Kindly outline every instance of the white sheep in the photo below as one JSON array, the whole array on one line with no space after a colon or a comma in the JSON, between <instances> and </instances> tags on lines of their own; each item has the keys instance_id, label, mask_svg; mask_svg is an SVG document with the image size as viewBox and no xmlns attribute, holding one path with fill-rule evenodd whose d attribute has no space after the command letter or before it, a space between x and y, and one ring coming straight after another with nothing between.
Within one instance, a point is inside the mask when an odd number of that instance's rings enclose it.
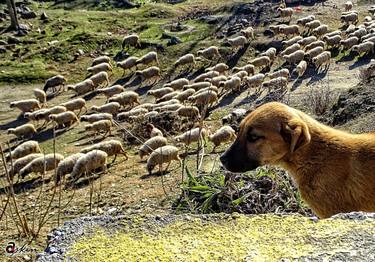
<instances>
[{"instance_id":1,"label":"white sheep","mask_svg":"<svg viewBox=\"0 0 375 262\"><path fill-rule=\"evenodd\" d=\"M167 145L167 139L161 136L154 136L156 137L152 137L144 142L144 143L139 149L139 154L141 161L143 158L143 157L148 155L158 148L163 146Z\"/></svg>"},{"instance_id":2,"label":"white sheep","mask_svg":"<svg viewBox=\"0 0 375 262\"><path fill-rule=\"evenodd\" d=\"M354 52L356 52L360 55L372 53L374 52L374 43L372 42L364 42L357 45L354 45L351 50Z\"/></svg>"},{"instance_id":3,"label":"white sheep","mask_svg":"<svg viewBox=\"0 0 375 262\"><path fill-rule=\"evenodd\" d=\"M315 57L320 54L324 51L324 48L320 46L318 46L310 50L308 50L305 54L305 56L306 60L310 61Z\"/></svg>"},{"instance_id":4,"label":"white sheep","mask_svg":"<svg viewBox=\"0 0 375 262\"><path fill-rule=\"evenodd\" d=\"M280 8L280 7L276 10L280 13L280 17L285 18L285 17L289 17L289 20L291 20L291 18L294 12L293 8Z\"/></svg>"},{"instance_id":5,"label":"white sheep","mask_svg":"<svg viewBox=\"0 0 375 262\"><path fill-rule=\"evenodd\" d=\"M316 40L318 41L315 41L305 46L305 50L304 48L305 52L306 52L310 50L320 46L320 47L324 48L325 46L325 42L321 40Z\"/></svg>"},{"instance_id":6,"label":"white sheep","mask_svg":"<svg viewBox=\"0 0 375 262\"><path fill-rule=\"evenodd\" d=\"M164 136L163 135L162 131L154 126L153 124L149 123L148 125L147 123L146 130L150 137L160 136Z\"/></svg>"},{"instance_id":7,"label":"white sheep","mask_svg":"<svg viewBox=\"0 0 375 262\"><path fill-rule=\"evenodd\" d=\"M216 57L221 57L218 47L214 46L211 46L205 49L197 51L197 55L204 58L208 60L210 60Z\"/></svg>"},{"instance_id":8,"label":"white sheep","mask_svg":"<svg viewBox=\"0 0 375 262\"><path fill-rule=\"evenodd\" d=\"M276 48L271 47L271 48L268 49L264 52L259 55L261 56L265 56L269 57L271 61L275 60L276 56L276 52L277 52Z\"/></svg>"},{"instance_id":9,"label":"white sheep","mask_svg":"<svg viewBox=\"0 0 375 262\"><path fill-rule=\"evenodd\" d=\"M211 106L216 102L218 101L218 97L217 93L210 91L206 91L194 95L189 98L189 101L193 103L199 107L206 106L210 107Z\"/></svg>"},{"instance_id":10,"label":"white sheep","mask_svg":"<svg viewBox=\"0 0 375 262\"><path fill-rule=\"evenodd\" d=\"M54 93L56 92L56 88L58 85L60 89L62 85L63 89L66 82L66 81L65 77L61 75L56 75L46 80L45 84L43 88L43 91L48 92L46 91L50 88L52 88Z\"/></svg>"},{"instance_id":11,"label":"white sheep","mask_svg":"<svg viewBox=\"0 0 375 262\"><path fill-rule=\"evenodd\" d=\"M184 86L184 90L192 88L191 89L197 90L195 91L211 86L211 83L207 81L202 81L204 82L199 82Z\"/></svg>"},{"instance_id":12,"label":"white sheep","mask_svg":"<svg viewBox=\"0 0 375 262\"><path fill-rule=\"evenodd\" d=\"M92 66L94 66L102 63L106 63L110 64L110 58L107 56L100 56L96 58L95 58L92 63Z\"/></svg>"},{"instance_id":13,"label":"white sheep","mask_svg":"<svg viewBox=\"0 0 375 262\"><path fill-rule=\"evenodd\" d=\"M73 90L76 94L77 95L83 95L89 92L94 90L95 88L94 82L90 79L87 79L83 81L79 83L78 83L75 85L68 85L67 88L69 90Z\"/></svg>"},{"instance_id":14,"label":"white sheep","mask_svg":"<svg viewBox=\"0 0 375 262\"><path fill-rule=\"evenodd\" d=\"M348 23L356 24L358 21L358 14L354 12L347 14L343 14L340 18L341 23L350 24Z\"/></svg>"},{"instance_id":15,"label":"white sheep","mask_svg":"<svg viewBox=\"0 0 375 262\"><path fill-rule=\"evenodd\" d=\"M313 30L321 25L321 22L318 20L314 20L305 24L305 27L308 28L308 32L309 31Z\"/></svg>"},{"instance_id":16,"label":"white sheep","mask_svg":"<svg viewBox=\"0 0 375 262\"><path fill-rule=\"evenodd\" d=\"M182 103L185 102L190 96L194 95L195 91L194 89L190 88L191 89L187 89L178 94L171 98L173 98L178 100Z\"/></svg>"},{"instance_id":17,"label":"white sheep","mask_svg":"<svg viewBox=\"0 0 375 262\"><path fill-rule=\"evenodd\" d=\"M108 100L110 102L115 102L119 103L122 107L126 107L130 108L134 107L135 104L140 105L139 96L136 92L132 91L125 91L121 93L116 95L115 95Z\"/></svg>"},{"instance_id":18,"label":"white sheep","mask_svg":"<svg viewBox=\"0 0 375 262\"><path fill-rule=\"evenodd\" d=\"M59 105L64 107L69 111L75 112L73 111L78 110L79 110L78 115L80 114L83 108L87 111L86 103L85 99L81 98L77 98L63 103Z\"/></svg>"},{"instance_id":19,"label":"white sheep","mask_svg":"<svg viewBox=\"0 0 375 262\"><path fill-rule=\"evenodd\" d=\"M344 40L341 40L340 43L342 45L342 49L344 50L348 50L352 48L353 46L358 44L359 42L359 41L358 37L353 36L353 37L348 38Z\"/></svg>"},{"instance_id":20,"label":"white sheep","mask_svg":"<svg viewBox=\"0 0 375 262\"><path fill-rule=\"evenodd\" d=\"M124 37L122 43L122 49L125 49L123 48L131 46L134 47L141 47L139 36L137 34L133 34Z\"/></svg>"},{"instance_id":21,"label":"white sheep","mask_svg":"<svg viewBox=\"0 0 375 262\"><path fill-rule=\"evenodd\" d=\"M87 70L89 73L96 74L100 72L105 72L112 71L112 66L110 64L106 63L100 63L102 64L98 64L94 66L88 67Z\"/></svg>"},{"instance_id":22,"label":"white sheep","mask_svg":"<svg viewBox=\"0 0 375 262\"><path fill-rule=\"evenodd\" d=\"M318 71L320 67L325 64L327 66L329 66L331 57L331 52L327 51L325 51L323 52L312 59L312 62L315 66Z\"/></svg>"},{"instance_id":23,"label":"white sheep","mask_svg":"<svg viewBox=\"0 0 375 262\"><path fill-rule=\"evenodd\" d=\"M198 142L201 144L201 145L206 144L206 139L208 135L208 132L205 128L201 128L197 127L187 131L182 134L175 137L175 140L178 142L185 143L183 144L190 145L191 143Z\"/></svg>"},{"instance_id":24,"label":"white sheep","mask_svg":"<svg viewBox=\"0 0 375 262\"><path fill-rule=\"evenodd\" d=\"M98 89L98 93L103 94L106 96L107 100L107 102L109 98L113 96L121 93L125 91L125 88L121 85L114 85L114 86Z\"/></svg>"},{"instance_id":25,"label":"white sheep","mask_svg":"<svg viewBox=\"0 0 375 262\"><path fill-rule=\"evenodd\" d=\"M156 98L160 98L169 93L173 92L174 90L173 88L169 87L163 87L165 88L160 88L152 90L149 90L147 93L147 95L150 95L155 97Z\"/></svg>"},{"instance_id":26,"label":"white sheep","mask_svg":"<svg viewBox=\"0 0 375 262\"><path fill-rule=\"evenodd\" d=\"M43 174L45 172L53 170L58 166L59 162L63 160L64 156L60 154L56 153L50 153L52 154L43 155L33 160L25 166L19 171L19 176L22 178L31 173L39 173Z\"/></svg>"},{"instance_id":27,"label":"white sheep","mask_svg":"<svg viewBox=\"0 0 375 262\"><path fill-rule=\"evenodd\" d=\"M292 45L297 43L299 41L303 39L303 37L298 35L299 36L296 36L288 40L282 41L282 45L285 49L286 48Z\"/></svg>"},{"instance_id":28,"label":"white sheep","mask_svg":"<svg viewBox=\"0 0 375 262\"><path fill-rule=\"evenodd\" d=\"M19 109L22 113L23 114L27 112L31 112L37 109L41 109L41 105L39 101L35 99L28 99L24 100L20 100L16 101L10 103L10 108L15 108Z\"/></svg>"},{"instance_id":29,"label":"white sheep","mask_svg":"<svg viewBox=\"0 0 375 262\"><path fill-rule=\"evenodd\" d=\"M112 114L106 113L95 113L97 114L85 115L84 115L80 117L80 121L86 121L90 123L93 123L102 120L113 120L113 118Z\"/></svg>"},{"instance_id":30,"label":"white sheep","mask_svg":"<svg viewBox=\"0 0 375 262\"><path fill-rule=\"evenodd\" d=\"M227 80L234 78L232 77L236 77L240 78L241 82L246 76L247 78L248 74L246 71L240 71L230 76Z\"/></svg>"},{"instance_id":31,"label":"white sheep","mask_svg":"<svg viewBox=\"0 0 375 262\"><path fill-rule=\"evenodd\" d=\"M366 29L364 28L360 28L356 30L348 35L348 39L349 38L353 36L357 36L356 37L360 38L364 36L368 33Z\"/></svg>"},{"instance_id":32,"label":"white sheep","mask_svg":"<svg viewBox=\"0 0 375 262\"><path fill-rule=\"evenodd\" d=\"M146 69L140 71L136 71L135 75L140 77L141 79L141 81L150 81L151 79L155 79L154 83L153 84L157 82L160 78L161 76L161 72L159 68L160 67L153 66Z\"/></svg>"},{"instance_id":33,"label":"white sheep","mask_svg":"<svg viewBox=\"0 0 375 262\"><path fill-rule=\"evenodd\" d=\"M65 158L62 161L61 160L57 166L56 171L56 175L54 178L55 185L57 185L63 177L67 174L68 174L72 173L73 169L79 158L80 158L85 155L82 153L76 153L74 154L69 156Z\"/></svg>"},{"instance_id":34,"label":"white sheep","mask_svg":"<svg viewBox=\"0 0 375 262\"><path fill-rule=\"evenodd\" d=\"M297 25L290 25L288 26L280 27L280 33L286 35L284 36L293 35L299 35L299 26Z\"/></svg>"},{"instance_id":35,"label":"white sheep","mask_svg":"<svg viewBox=\"0 0 375 262\"><path fill-rule=\"evenodd\" d=\"M279 70L272 72L274 73L268 73L267 72L266 77L269 77L269 79L273 79L279 77L284 77L288 79L289 79L290 75L290 73L288 69L286 68L284 68Z\"/></svg>"},{"instance_id":36,"label":"white sheep","mask_svg":"<svg viewBox=\"0 0 375 262\"><path fill-rule=\"evenodd\" d=\"M57 114L62 113L67 111L67 109L63 106L58 105L60 106L55 106L39 113L35 115L35 119L38 120L45 120L45 124L44 122L43 126L47 124L48 124L49 120L50 122L49 116L53 114Z\"/></svg>"},{"instance_id":37,"label":"white sheep","mask_svg":"<svg viewBox=\"0 0 375 262\"><path fill-rule=\"evenodd\" d=\"M325 36L323 37L323 41L325 41L327 45L327 47L336 47L340 45L340 42L342 39L340 35L335 35L331 37L327 36Z\"/></svg>"},{"instance_id":38,"label":"white sheep","mask_svg":"<svg viewBox=\"0 0 375 262\"><path fill-rule=\"evenodd\" d=\"M142 64L143 65L148 65L154 62L158 65L159 65L158 56L156 52L152 51L139 58L136 62L136 65Z\"/></svg>"},{"instance_id":39,"label":"white sheep","mask_svg":"<svg viewBox=\"0 0 375 262\"><path fill-rule=\"evenodd\" d=\"M130 70L135 67L137 68L137 63L136 63L139 58L134 56L131 56L124 60L116 63L117 66L123 69L123 77L125 74L126 70Z\"/></svg>"},{"instance_id":40,"label":"white sheep","mask_svg":"<svg viewBox=\"0 0 375 262\"><path fill-rule=\"evenodd\" d=\"M126 161L127 159L128 161L128 157L124 148L121 142L117 140L108 140L96 144L92 146L84 148L79 152L83 153L87 153L94 150L101 150L107 153L108 157L115 155L113 156L115 156L113 160L112 159L112 164L116 159L118 154L120 154L124 156Z\"/></svg>"},{"instance_id":41,"label":"white sheep","mask_svg":"<svg viewBox=\"0 0 375 262\"><path fill-rule=\"evenodd\" d=\"M315 20L315 16L313 15L308 15L310 16L303 17L297 20L297 25L301 25L304 26L308 23Z\"/></svg>"},{"instance_id":42,"label":"white sheep","mask_svg":"<svg viewBox=\"0 0 375 262\"><path fill-rule=\"evenodd\" d=\"M200 82L205 82L205 79L210 79L216 77L220 75L220 73L216 71L208 71L208 72L201 74L191 81L195 83Z\"/></svg>"},{"instance_id":43,"label":"white sheep","mask_svg":"<svg viewBox=\"0 0 375 262\"><path fill-rule=\"evenodd\" d=\"M16 136L17 138L21 138L30 137L37 133L37 131L34 125L32 124L25 124L14 128L9 128L7 131L8 134L12 134Z\"/></svg>"},{"instance_id":44,"label":"white sheep","mask_svg":"<svg viewBox=\"0 0 375 262\"><path fill-rule=\"evenodd\" d=\"M72 180L75 181L79 179L82 174L90 173L94 171L99 168L101 168L103 172L105 172L107 168L107 157L108 157L107 153L101 150L94 150L90 152L81 156L76 161L73 167L73 169L71 175Z\"/></svg>"},{"instance_id":45,"label":"white sheep","mask_svg":"<svg viewBox=\"0 0 375 262\"><path fill-rule=\"evenodd\" d=\"M146 167L149 174L150 175L152 174L152 170L158 165L159 166L159 170L162 170L162 164L164 163L168 163L166 170L167 170L172 160L180 161L179 162L181 166L181 160L179 156L178 155L178 148L177 148L173 146L164 146L158 148L153 152L152 152L147 161Z\"/></svg>"},{"instance_id":46,"label":"white sheep","mask_svg":"<svg viewBox=\"0 0 375 262\"><path fill-rule=\"evenodd\" d=\"M94 131L94 136L103 131L105 132L103 136L104 138L109 132L109 135L111 135L112 121L110 120L100 120L90 124L86 125L85 127L85 131Z\"/></svg>"},{"instance_id":47,"label":"white sheep","mask_svg":"<svg viewBox=\"0 0 375 262\"><path fill-rule=\"evenodd\" d=\"M11 151L9 157L11 157L13 159L17 159L25 156L32 153L40 153L41 151L39 144L37 141L29 140L31 141L27 141L19 145L14 149Z\"/></svg>"},{"instance_id":48,"label":"white sheep","mask_svg":"<svg viewBox=\"0 0 375 262\"><path fill-rule=\"evenodd\" d=\"M310 37L306 37L302 39L297 42L299 45L304 46L311 44L313 42L317 41L317 37L315 36L308 36Z\"/></svg>"},{"instance_id":49,"label":"white sheep","mask_svg":"<svg viewBox=\"0 0 375 262\"><path fill-rule=\"evenodd\" d=\"M194 55L189 53L179 58L174 64L174 68L177 69L179 67L189 65L194 67L196 63Z\"/></svg>"},{"instance_id":50,"label":"white sheep","mask_svg":"<svg viewBox=\"0 0 375 262\"><path fill-rule=\"evenodd\" d=\"M239 36L232 38L228 39L228 42L229 44L234 50L243 48L247 43L247 38L243 36Z\"/></svg>"},{"instance_id":51,"label":"white sheep","mask_svg":"<svg viewBox=\"0 0 375 262\"><path fill-rule=\"evenodd\" d=\"M44 155L40 153L33 153L19 158L13 162L11 167L10 168L8 173L11 179L13 179L14 175L18 174L20 170L26 166L28 164L35 159L40 157Z\"/></svg>"},{"instance_id":52,"label":"white sheep","mask_svg":"<svg viewBox=\"0 0 375 262\"><path fill-rule=\"evenodd\" d=\"M352 1L347 1L346 3L345 1L344 7L346 12L350 11L353 7L353 5Z\"/></svg>"},{"instance_id":53,"label":"white sheep","mask_svg":"<svg viewBox=\"0 0 375 262\"><path fill-rule=\"evenodd\" d=\"M108 86L109 82L108 72L100 72L96 74L95 74L89 78L93 83L95 88L96 88L104 84L104 86Z\"/></svg>"},{"instance_id":54,"label":"white sheep","mask_svg":"<svg viewBox=\"0 0 375 262\"><path fill-rule=\"evenodd\" d=\"M234 76L229 79L220 83L219 86L223 88L223 90L232 91L240 91L241 85L241 78L237 77L238 76ZM246 71L242 71L240 72L244 72Z\"/></svg>"},{"instance_id":55,"label":"white sheep","mask_svg":"<svg viewBox=\"0 0 375 262\"><path fill-rule=\"evenodd\" d=\"M46 93L42 90L37 88L33 90L33 93L36 99L40 102L42 106L45 106L47 102L47 98Z\"/></svg>"},{"instance_id":56,"label":"white sheep","mask_svg":"<svg viewBox=\"0 0 375 262\"><path fill-rule=\"evenodd\" d=\"M224 63L219 63L212 67L206 69L205 71L215 71L220 73L221 74L225 73L229 68L229 66Z\"/></svg>"},{"instance_id":57,"label":"white sheep","mask_svg":"<svg viewBox=\"0 0 375 262\"><path fill-rule=\"evenodd\" d=\"M91 109L92 111L102 113L107 113L112 115L116 115L120 109L121 107L121 105L117 102L110 102L101 106L92 106Z\"/></svg>"},{"instance_id":58,"label":"white sheep","mask_svg":"<svg viewBox=\"0 0 375 262\"><path fill-rule=\"evenodd\" d=\"M180 104L172 104L170 105L166 105L158 107L156 107L155 106L154 111L162 112L166 112L168 111L172 112L177 110L183 106Z\"/></svg>"},{"instance_id":59,"label":"white sheep","mask_svg":"<svg viewBox=\"0 0 375 262\"><path fill-rule=\"evenodd\" d=\"M261 56L259 57L254 59L250 61L250 65L251 63L254 67L263 68L261 67L266 67L270 66L271 62L270 58L267 56Z\"/></svg>"},{"instance_id":60,"label":"white sheep","mask_svg":"<svg viewBox=\"0 0 375 262\"><path fill-rule=\"evenodd\" d=\"M298 76L298 77L302 77L305 72L307 68L307 62L303 60L297 65L297 66L295 70L297 72Z\"/></svg>"},{"instance_id":61,"label":"white sheep","mask_svg":"<svg viewBox=\"0 0 375 262\"><path fill-rule=\"evenodd\" d=\"M146 119L155 117L160 114L158 113L160 112L155 111L151 111L147 113L144 115L145 120Z\"/></svg>"},{"instance_id":62,"label":"white sheep","mask_svg":"<svg viewBox=\"0 0 375 262\"><path fill-rule=\"evenodd\" d=\"M240 33L248 39L253 39L255 38L254 29L254 28L250 26L246 28L241 30Z\"/></svg>"},{"instance_id":63,"label":"white sheep","mask_svg":"<svg viewBox=\"0 0 375 262\"><path fill-rule=\"evenodd\" d=\"M68 112L65 112L57 114L53 114L49 115L49 119L53 121L57 124L57 128L61 127L67 127L71 126L75 123L79 122L79 120L75 113L71 111L66 111Z\"/></svg>"},{"instance_id":64,"label":"white sheep","mask_svg":"<svg viewBox=\"0 0 375 262\"><path fill-rule=\"evenodd\" d=\"M363 41L364 42L371 42L375 43L375 36L374 36L372 37L371 37Z\"/></svg>"},{"instance_id":65,"label":"white sheep","mask_svg":"<svg viewBox=\"0 0 375 262\"><path fill-rule=\"evenodd\" d=\"M195 92L194 96L195 95L197 95L201 93L208 92L213 92L218 93L219 91L218 87L212 85L212 86L207 87L199 90Z\"/></svg>"},{"instance_id":66,"label":"white sheep","mask_svg":"<svg viewBox=\"0 0 375 262\"><path fill-rule=\"evenodd\" d=\"M205 79L206 82L210 82L212 84L210 85L217 86L221 83L220 82L226 81L228 79L225 75L221 75L210 79L209 78Z\"/></svg>"},{"instance_id":67,"label":"white sheep","mask_svg":"<svg viewBox=\"0 0 375 262\"><path fill-rule=\"evenodd\" d=\"M268 89L268 92L270 92L272 88L272 90L276 90L276 89L285 91L287 90L288 80L287 78L283 77L279 77L272 79L268 81L263 82L262 86L264 89Z\"/></svg>"},{"instance_id":68,"label":"white sheep","mask_svg":"<svg viewBox=\"0 0 375 262\"><path fill-rule=\"evenodd\" d=\"M200 113L198 108L194 106L181 106L176 112L179 116L191 118L191 119L195 120L200 118Z\"/></svg>"},{"instance_id":69,"label":"white sheep","mask_svg":"<svg viewBox=\"0 0 375 262\"><path fill-rule=\"evenodd\" d=\"M44 109L40 109L32 112L26 112L24 115L24 117L30 121L36 121L37 123L37 125L40 119L41 121L43 113L47 112L49 110L45 108Z\"/></svg>"},{"instance_id":70,"label":"white sheep","mask_svg":"<svg viewBox=\"0 0 375 262\"><path fill-rule=\"evenodd\" d=\"M140 116L145 114L149 112L148 111L146 108L138 108L136 109L131 109L130 111L126 112L119 113L117 116L118 121L125 121L131 119L133 117Z\"/></svg>"},{"instance_id":71,"label":"white sheep","mask_svg":"<svg viewBox=\"0 0 375 262\"><path fill-rule=\"evenodd\" d=\"M260 89L258 88L260 88L264 80L265 76L264 74L260 73L254 75L253 76L247 77L244 80L246 84L249 89L255 89L257 93Z\"/></svg>"},{"instance_id":72,"label":"white sheep","mask_svg":"<svg viewBox=\"0 0 375 262\"><path fill-rule=\"evenodd\" d=\"M225 125L219 129L213 134L208 136L209 140L214 144L214 148L213 148L212 152L215 152L215 149L223 143L229 142L230 141L234 141L236 138L237 137L235 131L232 127Z\"/></svg>"},{"instance_id":73,"label":"white sheep","mask_svg":"<svg viewBox=\"0 0 375 262\"><path fill-rule=\"evenodd\" d=\"M180 101L177 99L171 99L171 100L163 102L160 102L154 105L153 108L160 107L166 105L176 104L180 104Z\"/></svg>"},{"instance_id":74,"label":"white sheep","mask_svg":"<svg viewBox=\"0 0 375 262\"><path fill-rule=\"evenodd\" d=\"M184 86L189 84L189 80L185 78L181 78L177 79L171 82L164 85L164 87L170 87L175 90L183 89Z\"/></svg>"},{"instance_id":75,"label":"white sheep","mask_svg":"<svg viewBox=\"0 0 375 262\"><path fill-rule=\"evenodd\" d=\"M305 52L303 50L299 50L289 55L284 55L283 57L286 61L287 63L292 64L296 64L303 60L305 55Z\"/></svg>"}]
</instances>

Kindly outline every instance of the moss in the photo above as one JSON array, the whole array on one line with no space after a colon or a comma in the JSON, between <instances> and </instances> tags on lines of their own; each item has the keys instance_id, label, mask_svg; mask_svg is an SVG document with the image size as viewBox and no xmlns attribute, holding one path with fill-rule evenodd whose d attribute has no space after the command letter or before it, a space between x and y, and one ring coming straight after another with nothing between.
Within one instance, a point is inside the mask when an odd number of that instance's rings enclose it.
<instances>
[{"instance_id":1,"label":"moss","mask_svg":"<svg viewBox=\"0 0 375 262\"><path fill-rule=\"evenodd\" d=\"M346 237L351 231L373 233L374 222L367 222L359 223L355 221L343 220L322 220L315 222L307 218L296 216L283 217L272 215L268 215L248 217L240 215L233 219L210 220L206 221L199 219L179 220L159 229L152 233L141 230L137 227L130 231L109 235L100 229L91 237L83 238L74 245L68 255L76 258L80 261L194 261L241 261L245 260L258 261L278 261L283 258L291 259L315 253L327 252L332 253L345 250L347 252L355 248L355 243L350 242Z\"/></svg>"}]
</instances>

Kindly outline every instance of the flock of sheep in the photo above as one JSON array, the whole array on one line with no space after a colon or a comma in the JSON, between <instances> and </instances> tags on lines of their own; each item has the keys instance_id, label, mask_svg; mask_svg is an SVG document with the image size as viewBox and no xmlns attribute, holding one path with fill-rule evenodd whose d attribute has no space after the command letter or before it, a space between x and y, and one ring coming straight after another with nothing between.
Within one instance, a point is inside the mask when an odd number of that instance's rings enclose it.
<instances>
[{"instance_id":1,"label":"flock of sheep","mask_svg":"<svg viewBox=\"0 0 375 262\"><path fill-rule=\"evenodd\" d=\"M84 129L95 134L102 133L112 135L111 130L117 123L141 121L148 123L146 130L149 138L139 149L139 158L148 157L146 168L150 174L157 165L162 170L162 164L175 160L180 162L179 149L174 145L169 145L162 131L148 121L162 112L169 112L197 124L204 118L206 111L226 95L246 89L256 93L278 89L286 91L291 73L287 67L271 70L273 64L276 59L284 60L288 66L295 66L294 70L299 77L303 76L308 66L313 65L318 71L323 65L329 66L331 58L330 48L340 48L361 54L373 52L375 40L375 22L372 18L375 8L369 10L372 16L367 16L362 24L358 25L358 12L352 10L353 4L347 1L340 21L348 27L344 30L330 31L329 27L311 15L298 19L296 24L286 24L272 25L268 28L274 32L274 39L283 36L283 48L279 51L272 47L253 59L246 66L230 68L224 63L217 63L207 68L204 73L193 79L179 78L165 84L158 88L153 88L147 92L147 96L154 97L154 103L141 103L140 97L136 92L128 90L122 85L110 85L109 74L112 70L111 59L104 55L93 60L91 66L87 69L91 76L79 83L67 86L67 90L73 91L78 97L94 91L107 97L103 105L95 105L88 109L84 98L76 98L54 106L48 106L46 92L60 93L65 91L66 78L59 74L47 80L43 89L34 89L35 98L11 102L10 107L19 109L29 123L8 130L8 134L13 134L19 139L29 137L38 132L36 126L40 129L45 128L52 122L56 128L71 127L77 123L85 121L89 123ZM76 180L84 174L92 172L99 168L106 169L108 157L122 154L128 160L123 143L112 138L83 149L78 153L65 157L59 153L43 155L37 141L27 141L16 147L9 155L11 166L9 173L12 177L18 173L21 179L30 173L41 173L56 169L56 184L67 174L71 174L70 178ZM153 84L160 80L161 72L157 53L153 51L139 58L132 56L116 64L124 73L133 72L133 77L139 77L142 85L148 82ZM213 143L214 149L221 144L233 141L237 135L231 126L225 124L213 133L205 123L175 137L173 141L188 145L196 141L206 145L207 139ZM192 70L198 62L204 63L221 59L220 49L216 46L211 46L192 54L185 54L174 63L174 70ZM248 27L242 29L237 36L225 40L234 51L242 48L256 37L254 28ZM132 47L137 48L141 46L138 35L132 34L124 38L122 47ZM291 18L295 10L280 5L278 9L282 18ZM239 113L244 116L246 110ZM86 113L81 115L83 109Z\"/></svg>"}]
</instances>

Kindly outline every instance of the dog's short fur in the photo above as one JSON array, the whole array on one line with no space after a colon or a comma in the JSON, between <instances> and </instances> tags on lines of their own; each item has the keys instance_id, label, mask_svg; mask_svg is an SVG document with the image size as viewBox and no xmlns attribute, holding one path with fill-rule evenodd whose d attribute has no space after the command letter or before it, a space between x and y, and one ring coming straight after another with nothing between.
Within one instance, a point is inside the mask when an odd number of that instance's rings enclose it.
<instances>
[{"instance_id":1,"label":"dog's short fur","mask_svg":"<svg viewBox=\"0 0 375 262\"><path fill-rule=\"evenodd\" d=\"M280 103L273 102L262 105L252 112L241 122L240 129L237 139L227 151L220 158L225 168L233 172L244 172L266 164L279 165L289 172L297 184L303 198L317 215L322 218L326 218L338 213L354 211L360 211L375 212L375 132L362 134L351 134L331 128L320 123L304 113Z\"/></svg>"}]
</instances>

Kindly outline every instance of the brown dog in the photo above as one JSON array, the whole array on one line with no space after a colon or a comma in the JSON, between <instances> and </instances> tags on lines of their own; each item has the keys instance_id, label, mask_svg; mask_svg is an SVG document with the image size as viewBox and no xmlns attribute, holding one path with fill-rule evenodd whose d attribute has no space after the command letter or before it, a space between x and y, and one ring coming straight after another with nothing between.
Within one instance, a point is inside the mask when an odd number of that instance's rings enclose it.
<instances>
[{"instance_id":1,"label":"brown dog","mask_svg":"<svg viewBox=\"0 0 375 262\"><path fill-rule=\"evenodd\" d=\"M375 212L375 133L357 134L351 134L328 127L318 122L302 112L277 102L273 102L262 105L252 112L241 122L240 129L237 139L227 151L220 158L225 168L232 172L245 172L266 164L279 165L284 168L291 174L298 186L302 197L319 217L326 218L338 213L344 212L359 211Z\"/></svg>"}]
</instances>

